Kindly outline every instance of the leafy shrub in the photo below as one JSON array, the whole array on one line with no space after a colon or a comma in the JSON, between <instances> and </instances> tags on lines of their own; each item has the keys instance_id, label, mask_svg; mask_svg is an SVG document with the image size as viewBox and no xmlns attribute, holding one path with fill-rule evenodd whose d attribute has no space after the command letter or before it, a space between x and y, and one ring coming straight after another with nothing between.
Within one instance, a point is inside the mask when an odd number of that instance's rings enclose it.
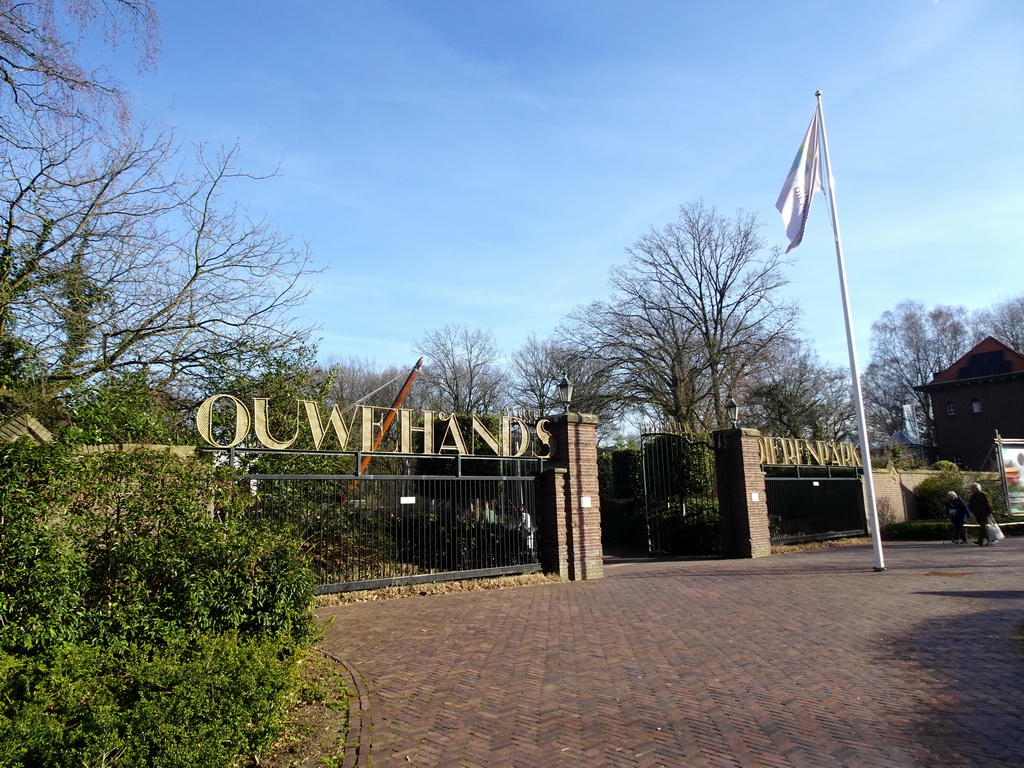
<instances>
[{"instance_id":1,"label":"leafy shrub","mask_svg":"<svg viewBox=\"0 0 1024 768\"><path fill-rule=\"evenodd\" d=\"M57 464L21 464L47 479L19 477L14 465L29 447L8 448L0 456L0 505L3 509L3 546L0 552L0 649L25 651L57 642L147 643L175 635L237 631L245 635L293 633L300 642L312 636L312 622L309 613L314 581L296 541L264 525L235 516L220 519L210 504L239 504L238 489L229 473L200 462L152 452L110 452L79 457L47 449Z\"/></svg>"},{"instance_id":2,"label":"leafy shrub","mask_svg":"<svg viewBox=\"0 0 1024 768\"><path fill-rule=\"evenodd\" d=\"M642 497L638 499L621 500L601 498L601 523L602 541L605 546L626 546L647 549L649 545L649 540L646 517Z\"/></svg>"},{"instance_id":3,"label":"leafy shrub","mask_svg":"<svg viewBox=\"0 0 1024 768\"><path fill-rule=\"evenodd\" d=\"M297 657L316 635L311 610L314 581L297 540L237 514L249 501L248 487L240 488L233 471L198 461L152 452L75 455L53 445L35 448L21 442L0 448L0 765L84 765L221 766L272 741Z\"/></svg>"},{"instance_id":4,"label":"leafy shrub","mask_svg":"<svg viewBox=\"0 0 1024 768\"><path fill-rule=\"evenodd\" d=\"M947 493L952 490L967 502L970 497L970 485L975 482L979 483L984 491L989 495L998 518L1002 519L1005 506L1003 492L1000 479L962 471L951 462L939 461L934 466L941 469L937 474L922 481L914 490L918 505L918 514L923 519L947 519L946 511Z\"/></svg>"},{"instance_id":5,"label":"leafy shrub","mask_svg":"<svg viewBox=\"0 0 1024 768\"><path fill-rule=\"evenodd\" d=\"M652 504L650 524L652 542L656 550L678 555L711 555L720 554L722 550L721 518L717 499L709 498L696 498L686 501L685 510L671 504L657 503Z\"/></svg>"},{"instance_id":6,"label":"leafy shrub","mask_svg":"<svg viewBox=\"0 0 1024 768\"><path fill-rule=\"evenodd\" d=\"M914 490L917 501L918 514L922 519L937 520L947 520L946 512L947 492L953 491L966 500L969 496L968 490L970 482L955 465L948 462L939 462L946 465L937 474L922 481Z\"/></svg>"},{"instance_id":7,"label":"leafy shrub","mask_svg":"<svg viewBox=\"0 0 1024 768\"><path fill-rule=\"evenodd\" d=\"M643 496L643 480L641 456L639 449L623 449L613 451L611 455L611 482L614 498L621 499L637 498Z\"/></svg>"},{"instance_id":8,"label":"leafy shrub","mask_svg":"<svg viewBox=\"0 0 1024 768\"><path fill-rule=\"evenodd\" d=\"M184 768L229 766L237 755L250 755L274 741L293 682L295 663L281 663L281 641L271 638L243 640L235 634L199 635L189 641L177 640L154 646L136 646L122 653L87 645L58 646L32 658L6 656L0 664L0 766L40 765L71 768L85 765L172 766Z\"/></svg>"},{"instance_id":9,"label":"leafy shrub","mask_svg":"<svg viewBox=\"0 0 1024 768\"><path fill-rule=\"evenodd\" d=\"M643 495L643 482L641 456L639 449L630 448L601 452L598 457L598 466L599 486L602 503L607 500L636 498Z\"/></svg>"},{"instance_id":10,"label":"leafy shrub","mask_svg":"<svg viewBox=\"0 0 1024 768\"><path fill-rule=\"evenodd\" d=\"M157 393L153 388L146 373L136 372L110 376L71 389L61 400L70 413L72 423L62 431L62 441L75 444L139 443L170 444L174 442L180 416L159 401Z\"/></svg>"},{"instance_id":11,"label":"leafy shrub","mask_svg":"<svg viewBox=\"0 0 1024 768\"><path fill-rule=\"evenodd\" d=\"M607 545L621 545L681 554L709 554L721 551L720 515L714 493L714 472L706 435L695 433L688 435L659 434L645 444L643 449L621 449L610 452L608 461L598 463L601 488L602 541ZM649 464L649 477L654 477L654 485L645 490L643 464L645 455Z\"/></svg>"},{"instance_id":12,"label":"leafy shrub","mask_svg":"<svg viewBox=\"0 0 1024 768\"><path fill-rule=\"evenodd\" d=\"M614 491L614 485L612 481L612 460L610 451L603 451L598 453L597 461L598 469L598 476L599 494L601 499L610 499L615 498Z\"/></svg>"},{"instance_id":13,"label":"leafy shrub","mask_svg":"<svg viewBox=\"0 0 1024 768\"><path fill-rule=\"evenodd\" d=\"M413 564L421 568L438 571L468 570L508 566L531 562L532 556L527 544L527 538L518 527L509 528L500 523L457 518L453 513L448 515L424 513L403 520L393 519L390 524L391 536L400 554L398 558L402 563Z\"/></svg>"}]
</instances>

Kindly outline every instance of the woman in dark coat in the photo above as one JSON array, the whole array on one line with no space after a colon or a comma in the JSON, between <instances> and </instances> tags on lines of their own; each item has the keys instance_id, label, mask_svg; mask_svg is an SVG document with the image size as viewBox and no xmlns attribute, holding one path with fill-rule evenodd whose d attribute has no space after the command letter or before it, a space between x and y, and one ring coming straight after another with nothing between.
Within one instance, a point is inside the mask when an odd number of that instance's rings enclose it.
<instances>
[{"instance_id":1,"label":"woman in dark coat","mask_svg":"<svg viewBox=\"0 0 1024 768\"><path fill-rule=\"evenodd\" d=\"M953 534L952 539L953 543L967 543L967 538L964 526L971 514L966 503L955 492L951 491L947 493L947 501L946 510L953 527Z\"/></svg>"}]
</instances>

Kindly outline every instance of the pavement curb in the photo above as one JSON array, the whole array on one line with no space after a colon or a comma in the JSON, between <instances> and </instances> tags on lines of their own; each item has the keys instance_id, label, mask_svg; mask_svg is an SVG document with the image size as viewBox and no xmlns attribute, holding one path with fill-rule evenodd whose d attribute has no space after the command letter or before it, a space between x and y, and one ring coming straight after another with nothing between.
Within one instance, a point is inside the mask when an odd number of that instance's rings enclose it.
<instances>
[{"instance_id":1,"label":"pavement curb","mask_svg":"<svg viewBox=\"0 0 1024 768\"><path fill-rule=\"evenodd\" d=\"M370 737L372 724L371 720L369 696L361 674L348 662L321 648L320 652L341 666L346 673L349 692L348 728L344 748L342 768L368 768L370 761L371 744Z\"/></svg>"}]
</instances>

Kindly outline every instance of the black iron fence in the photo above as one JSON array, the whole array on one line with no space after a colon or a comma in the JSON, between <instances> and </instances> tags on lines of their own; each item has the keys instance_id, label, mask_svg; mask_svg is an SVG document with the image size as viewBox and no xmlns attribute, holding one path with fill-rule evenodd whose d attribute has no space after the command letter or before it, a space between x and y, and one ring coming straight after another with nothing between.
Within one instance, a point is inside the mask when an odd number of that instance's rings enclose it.
<instances>
[{"instance_id":1,"label":"black iron fence","mask_svg":"<svg viewBox=\"0 0 1024 768\"><path fill-rule=\"evenodd\" d=\"M771 543L785 543L861 535L867 533L867 527L861 479L856 469L847 469L844 476L836 476L835 471L822 473L816 477L799 476L787 468L789 476L769 475L765 477Z\"/></svg>"},{"instance_id":2,"label":"black iron fence","mask_svg":"<svg viewBox=\"0 0 1024 768\"><path fill-rule=\"evenodd\" d=\"M288 527L300 537L314 565L321 594L401 584L519 573L540 570L534 475L540 467L536 460L357 454L289 454L282 452L250 451L242 460L250 462L246 477L252 496L251 515ZM364 456L372 455L371 469L397 471L393 474L356 474ZM333 474L304 472L311 469L328 469L331 465L356 471ZM411 474L425 469L435 474Z\"/></svg>"}]
</instances>

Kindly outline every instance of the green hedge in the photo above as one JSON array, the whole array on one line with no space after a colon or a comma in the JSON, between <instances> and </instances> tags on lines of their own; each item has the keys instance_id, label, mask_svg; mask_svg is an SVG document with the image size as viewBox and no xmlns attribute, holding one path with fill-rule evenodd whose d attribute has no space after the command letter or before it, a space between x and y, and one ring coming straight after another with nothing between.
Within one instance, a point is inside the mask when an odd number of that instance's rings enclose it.
<instances>
[{"instance_id":1,"label":"green hedge","mask_svg":"<svg viewBox=\"0 0 1024 768\"><path fill-rule=\"evenodd\" d=\"M950 539L952 534L952 525L947 520L917 520L911 521L891 523L882 527L882 536L884 540L941 541ZM1024 522L1009 524L1000 521L1000 528L1007 537L1016 536L1024 536ZM977 527L968 523L967 532L968 537L977 537Z\"/></svg>"},{"instance_id":2,"label":"green hedge","mask_svg":"<svg viewBox=\"0 0 1024 768\"><path fill-rule=\"evenodd\" d=\"M0 655L2 706L0 710L0 766L170 766L183 768L231 766L238 756L252 755L272 744L278 733L293 684L294 664L281 662L282 644L274 638L241 640L237 635L198 635L194 638L112 651L85 644L58 647L31 657Z\"/></svg>"},{"instance_id":3,"label":"green hedge","mask_svg":"<svg viewBox=\"0 0 1024 768\"><path fill-rule=\"evenodd\" d=\"M884 540L925 540L932 541L937 540L950 539L952 534L952 526L948 521L934 520L916 520L901 522L890 523L882 527L882 536Z\"/></svg>"},{"instance_id":4,"label":"green hedge","mask_svg":"<svg viewBox=\"0 0 1024 768\"><path fill-rule=\"evenodd\" d=\"M0 766L227 766L272 744L291 689L297 660L317 636L311 610L315 582L296 539L245 519L248 490L232 472L195 460L148 452L74 456L58 446L34 448L19 442L0 449Z\"/></svg>"}]
</instances>

